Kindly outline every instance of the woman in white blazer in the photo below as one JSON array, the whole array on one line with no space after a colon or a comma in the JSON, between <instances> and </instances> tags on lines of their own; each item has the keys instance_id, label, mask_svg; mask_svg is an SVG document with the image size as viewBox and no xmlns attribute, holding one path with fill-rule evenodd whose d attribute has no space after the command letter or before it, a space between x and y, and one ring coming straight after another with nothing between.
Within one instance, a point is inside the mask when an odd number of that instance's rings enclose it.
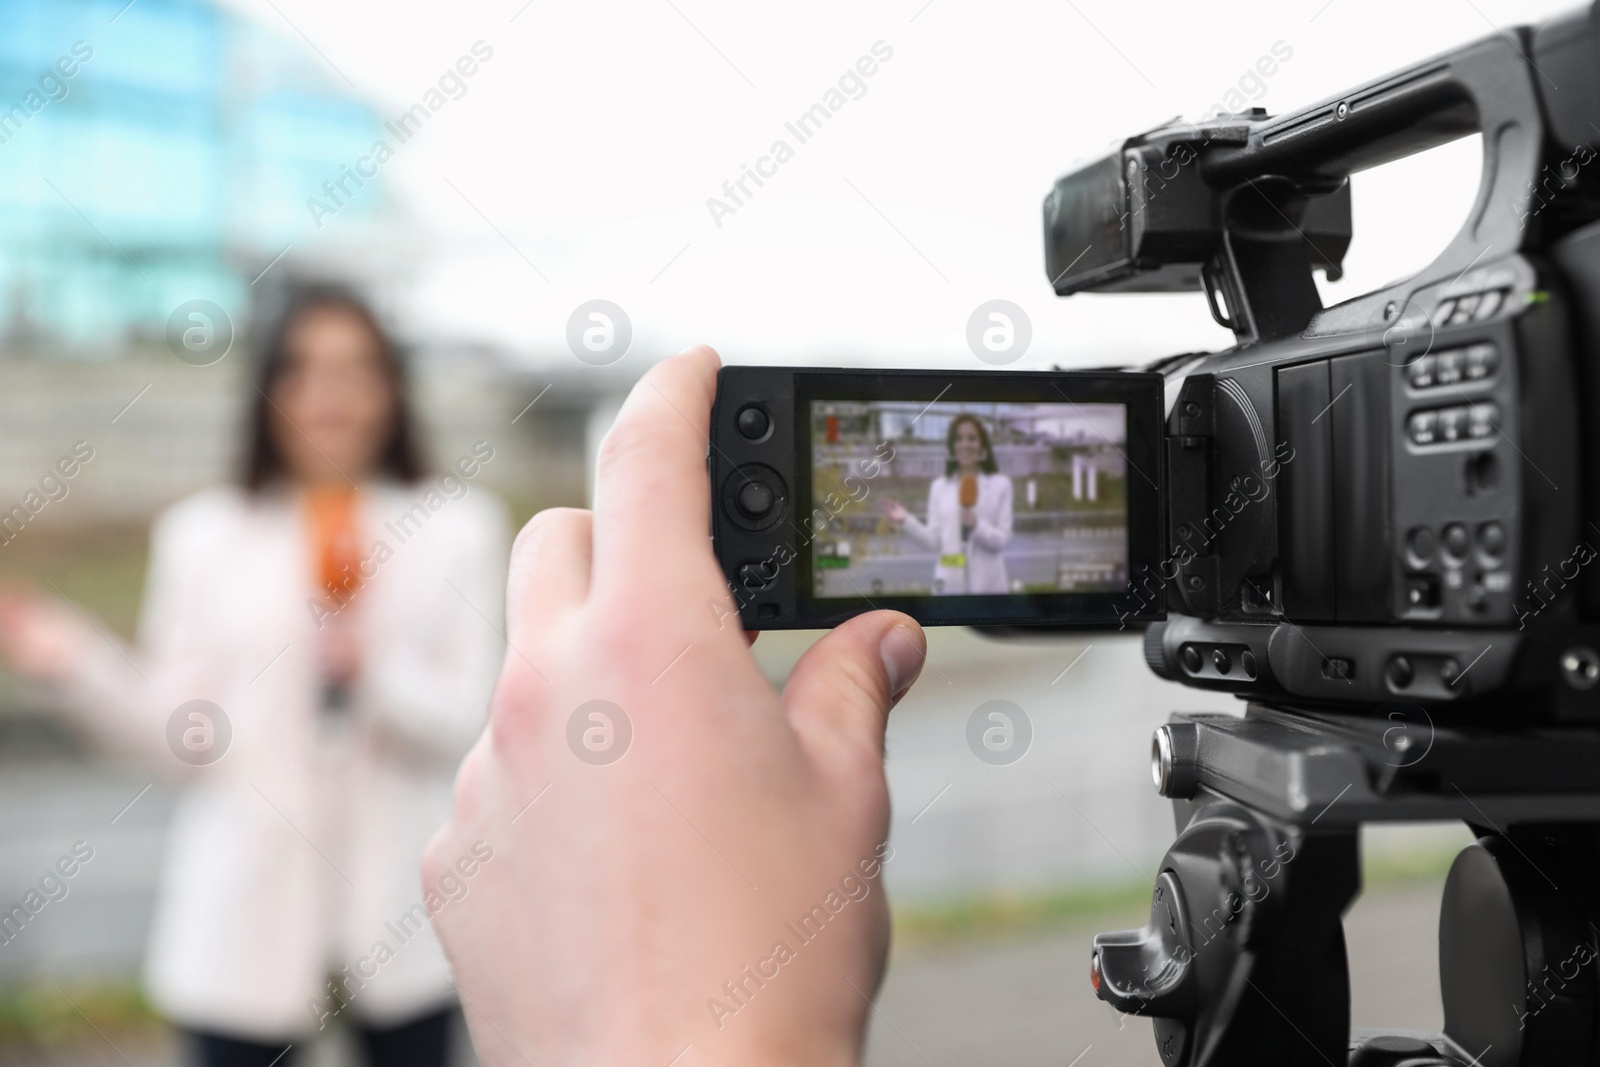
<instances>
[{"instance_id":1,"label":"woman in white blazer","mask_svg":"<svg viewBox=\"0 0 1600 1067\"><path fill-rule=\"evenodd\" d=\"M932 591L935 595L1004 594L1010 589L1003 553L1013 534L1013 493L1010 479L999 472L987 430L977 416L963 413L952 420L948 429L946 473L930 482L926 521L920 520L897 501L889 500L884 507L890 522L917 543L936 552ZM975 498L963 503L963 482L975 487Z\"/></svg>"},{"instance_id":2,"label":"woman in white blazer","mask_svg":"<svg viewBox=\"0 0 1600 1067\"><path fill-rule=\"evenodd\" d=\"M0 608L0 649L18 670L54 681L68 706L103 736L188 781L173 822L145 973L151 1002L189 1035L196 1060L205 1067L291 1065L302 1041L334 1022L350 1025L373 1067L443 1064L456 1009L454 989L428 918L470 891L470 875L493 855L487 842L436 887L420 884L419 861L432 832L448 817L453 770L481 729L503 645L499 631L508 543L504 508L477 482L496 449L484 440L437 476L425 477L418 460L400 364L371 312L348 293L319 288L294 299L268 342L256 381L243 484L204 491L171 507L155 523L136 648L126 648L58 602L12 596Z\"/></svg>"}]
</instances>

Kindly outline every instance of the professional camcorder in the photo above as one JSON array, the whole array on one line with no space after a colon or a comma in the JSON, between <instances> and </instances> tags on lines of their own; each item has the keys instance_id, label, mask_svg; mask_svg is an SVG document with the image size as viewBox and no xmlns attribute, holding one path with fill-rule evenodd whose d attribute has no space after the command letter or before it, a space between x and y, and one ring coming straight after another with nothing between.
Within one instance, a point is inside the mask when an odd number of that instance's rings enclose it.
<instances>
[{"instance_id":1,"label":"professional camcorder","mask_svg":"<svg viewBox=\"0 0 1600 1067\"><path fill-rule=\"evenodd\" d=\"M1600 5L1540 25L1506 30L1283 117L1257 110L1157 128L1061 178L1044 201L1046 273L1057 294L1199 291L1238 343L1224 352L1170 356L1142 373L882 372L726 367L712 423L713 537L744 627L826 626L879 606L998 633L1144 626L1146 662L1161 677L1248 698L1244 715L1176 714L1152 738L1152 776L1173 803L1178 834L1156 877L1148 926L1096 937L1088 975L1098 995L1123 1012L1151 1017L1163 1065L1525 1066L1600 1060L1600 264ZM1360 889L1359 827L1367 821L1463 820L1477 834L1447 875L1438 925L1444 1032L1351 1032L1342 913ZM1482 140L1481 186L1465 224L1433 262L1413 277L1324 308L1312 272L1338 279L1351 237L1351 174L1474 134Z\"/></svg>"},{"instance_id":2,"label":"professional camcorder","mask_svg":"<svg viewBox=\"0 0 1600 1067\"><path fill-rule=\"evenodd\" d=\"M1587 361L1600 268L1600 168L1590 167L1600 104L1586 14L1527 31L1526 45L1498 36L1276 120L1258 111L1165 127L1128 139L1118 152L1061 178L1044 202L1046 270L1057 294L1203 290L1214 318L1239 339L1227 352L1172 357L1154 365L1165 391L1148 375L827 371L740 367L723 371L713 434L717 545L749 628L826 625L875 606L897 606L928 622L1095 627L1165 621L1147 630L1150 665L1165 678L1249 695L1340 704L1399 701L1479 707L1514 693L1521 717L1600 715L1600 567L1590 567L1600 544L1600 464L1583 462L1599 387ZM1312 271L1337 279L1351 236L1350 174L1481 131L1483 180L1467 223L1434 262L1413 278L1325 309ZM955 475L945 431L965 412L994 471L970 470L977 507L946 507ZM985 544L1026 540L1036 562L988 574ZM942 528L964 510L972 526ZM1159 403L1165 429L1149 425Z\"/></svg>"},{"instance_id":3,"label":"professional camcorder","mask_svg":"<svg viewBox=\"0 0 1600 1067\"><path fill-rule=\"evenodd\" d=\"M1371 703L1393 700L1517 710L1519 716L1589 717L1600 711L1600 568L1591 568L1600 538L1596 477L1594 319L1600 274L1600 177L1592 163L1600 99L1588 12L1515 35L1496 36L1278 119L1257 112L1162 128L1127 140L1117 153L1061 178L1044 203L1047 271L1057 293L1200 290L1239 343L1225 352L1163 360L1168 406L1164 453L1166 558L1133 578L1129 599L1165 605L1170 619L1147 630L1147 658L1158 674L1195 686L1310 702ZM1337 278L1351 237L1350 174L1476 132L1483 138L1483 172L1476 203L1451 244L1417 276L1325 309L1311 273ZM1275 491L1251 492L1265 478Z\"/></svg>"}]
</instances>

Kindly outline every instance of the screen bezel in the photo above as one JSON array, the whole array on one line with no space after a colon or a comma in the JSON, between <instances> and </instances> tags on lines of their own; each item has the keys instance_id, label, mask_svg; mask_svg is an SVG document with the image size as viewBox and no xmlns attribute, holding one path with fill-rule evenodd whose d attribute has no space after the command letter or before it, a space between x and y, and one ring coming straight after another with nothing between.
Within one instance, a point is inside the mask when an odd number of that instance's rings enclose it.
<instances>
[{"instance_id":1,"label":"screen bezel","mask_svg":"<svg viewBox=\"0 0 1600 1067\"><path fill-rule=\"evenodd\" d=\"M1005 624L1094 627L1120 623L1142 623L1165 617L1157 599L1130 598L1125 591L1090 593L1038 593L817 598L814 594L814 539L808 539L805 521L813 507L812 404L818 401L937 400L981 402L1120 404L1126 408L1126 440L1122 448L1131 469L1127 482L1128 574L1136 574L1158 565L1162 542L1163 376L1131 372L1031 372L815 371L794 374L795 526L803 538L796 554L796 614L800 625L831 626L862 612L878 609L900 610L923 623L953 625Z\"/></svg>"}]
</instances>

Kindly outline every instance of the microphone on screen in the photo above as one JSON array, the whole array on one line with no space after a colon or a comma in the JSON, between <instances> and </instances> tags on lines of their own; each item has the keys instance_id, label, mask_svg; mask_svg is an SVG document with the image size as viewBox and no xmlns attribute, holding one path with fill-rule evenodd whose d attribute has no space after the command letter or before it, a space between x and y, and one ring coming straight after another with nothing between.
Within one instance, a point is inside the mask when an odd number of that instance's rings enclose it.
<instances>
[{"instance_id":1,"label":"microphone on screen","mask_svg":"<svg viewBox=\"0 0 1600 1067\"><path fill-rule=\"evenodd\" d=\"M974 508L978 499L978 485L977 478L972 475L964 475L961 481L959 491L959 504L964 509ZM963 541L969 539L971 534L971 528L963 523L962 530Z\"/></svg>"}]
</instances>

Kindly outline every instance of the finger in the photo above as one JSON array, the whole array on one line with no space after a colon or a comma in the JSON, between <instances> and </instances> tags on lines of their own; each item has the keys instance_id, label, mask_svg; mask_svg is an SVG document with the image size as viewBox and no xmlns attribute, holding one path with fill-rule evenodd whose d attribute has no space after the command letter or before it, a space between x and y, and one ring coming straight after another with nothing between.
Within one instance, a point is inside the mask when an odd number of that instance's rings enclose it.
<instances>
[{"instance_id":1,"label":"finger","mask_svg":"<svg viewBox=\"0 0 1600 1067\"><path fill-rule=\"evenodd\" d=\"M520 531L513 545L508 571L506 604L507 639L518 646L523 638L536 639L566 614L582 606L588 595L592 565L593 537L593 516L589 511L572 508L548 508L536 514Z\"/></svg>"},{"instance_id":2,"label":"finger","mask_svg":"<svg viewBox=\"0 0 1600 1067\"><path fill-rule=\"evenodd\" d=\"M695 577L721 582L709 541L710 503L706 464L710 415L720 360L712 349L700 345L653 366L633 389L600 448L597 465L594 543L597 584L619 583L635 598L642 586L661 586L663 578Z\"/></svg>"},{"instance_id":3,"label":"finger","mask_svg":"<svg viewBox=\"0 0 1600 1067\"><path fill-rule=\"evenodd\" d=\"M804 654L791 672L782 700L792 723L803 736L828 737L866 748L881 758L888 710L900 699L918 677L926 657L926 639L918 623L899 612L877 611L853 618L827 634Z\"/></svg>"}]
</instances>

